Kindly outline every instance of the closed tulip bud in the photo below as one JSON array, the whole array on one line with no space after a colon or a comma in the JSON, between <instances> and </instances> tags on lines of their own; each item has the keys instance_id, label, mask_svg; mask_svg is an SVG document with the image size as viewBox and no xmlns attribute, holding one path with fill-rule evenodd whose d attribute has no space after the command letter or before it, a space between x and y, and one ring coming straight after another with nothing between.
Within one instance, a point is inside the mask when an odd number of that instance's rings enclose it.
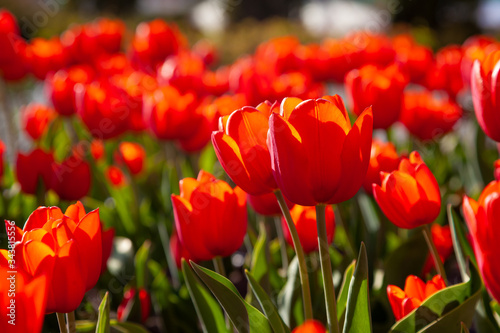
<instances>
[{"instance_id":1,"label":"closed tulip bud","mask_svg":"<svg viewBox=\"0 0 500 333\"><path fill-rule=\"evenodd\" d=\"M268 146L271 156L272 169L276 182L283 193L290 201L300 205L311 206L321 203L333 204L347 200L354 196L361 186L367 171L369 161L372 138L372 112L369 108L360 115L352 127L343 103L339 96L320 98L303 101L297 98L287 98L283 100L280 109L280 114L274 113L269 118Z\"/></svg>"},{"instance_id":2,"label":"closed tulip bud","mask_svg":"<svg viewBox=\"0 0 500 333\"><path fill-rule=\"evenodd\" d=\"M96 161L98 161L102 159L104 157L105 153L105 149L104 144L102 140L95 139L91 142L90 146L90 150L92 158Z\"/></svg>"},{"instance_id":3,"label":"closed tulip bud","mask_svg":"<svg viewBox=\"0 0 500 333\"><path fill-rule=\"evenodd\" d=\"M187 177L179 182L181 191L180 195L172 195L172 201L176 228L181 242L191 254L200 260L210 260L217 256L227 257L241 247L247 227L246 193L237 186L233 189L225 182L204 171L200 171L197 179Z\"/></svg>"},{"instance_id":4,"label":"closed tulip bud","mask_svg":"<svg viewBox=\"0 0 500 333\"><path fill-rule=\"evenodd\" d=\"M352 71L346 76L345 81L346 88L351 98L354 113L360 115L366 107L372 106L374 127L386 129L399 119L402 106L403 96L403 92L408 80L406 76L400 69L398 65L393 65L380 69L373 65L368 65Z\"/></svg>"},{"instance_id":5,"label":"closed tulip bud","mask_svg":"<svg viewBox=\"0 0 500 333\"><path fill-rule=\"evenodd\" d=\"M35 103L31 103L24 107L21 112L22 118L21 120L23 128L26 132L33 140L37 140L42 137L47 130L49 124L56 116L54 109L41 104Z\"/></svg>"},{"instance_id":6,"label":"closed tulip bud","mask_svg":"<svg viewBox=\"0 0 500 333\"><path fill-rule=\"evenodd\" d=\"M402 290L398 287L390 284L387 288L387 293L396 321L398 321L420 306L422 302L423 302L438 291L446 287L444 280L440 275L436 275L426 283L416 276L410 274L406 280L404 290Z\"/></svg>"},{"instance_id":7,"label":"closed tulip bud","mask_svg":"<svg viewBox=\"0 0 500 333\"><path fill-rule=\"evenodd\" d=\"M400 158L394 146L391 142L382 142L377 139L373 139L368 169L363 183L363 187L366 193L372 195L373 191L372 184L376 184L381 185L380 171L391 172L397 169L400 161Z\"/></svg>"},{"instance_id":8,"label":"closed tulip bud","mask_svg":"<svg viewBox=\"0 0 500 333\"><path fill-rule=\"evenodd\" d=\"M132 175L138 175L143 171L145 163L146 157L146 153L144 149L141 144L130 142L121 142L119 145L117 154L116 159L119 162L124 163Z\"/></svg>"},{"instance_id":9,"label":"closed tulip bud","mask_svg":"<svg viewBox=\"0 0 500 333\"><path fill-rule=\"evenodd\" d=\"M106 169L105 173L106 177L111 184L115 187L119 188L126 184L126 178L121 169L115 166L110 166Z\"/></svg>"},{"instance_id":10,"label":"closed tulip bud","mask_svg":"<svg viewBox=\"0 0 500 333\"><path fill-rule=\"evenodd\" d=\"M296 205L289 211L292 217L302 246L305 253L307 254L318 250L318 236L316 220L316 212L315 207L309 207ZM333 210L331 206L326 206L325 219L328 243L331 244L334 238L335 230L335 218ZM293 246L292 237L285 221L282 217L282 226L285 237L289 245Z\"/></svg>"},{"instance_id":11,"label":"closed tulip bud","mask_svg":"<svg viewBox=\"0 0 500 333\"><path fill-rule=\"evenodd\" d=\"M327 331L325 327L324 327L322 323L316 320L308 320L302 324L294 329L291 333L326 333Z\"/></svg>"},{"instance_id":12,"label":"closed tulip bud","mask_svg":"<svg viewBox=\"0 0 500 333\"><path fill-rule=\"evenodd\" d=\"M3 287L0 293L0 331L12 333L22 333L29 332L38 333L42 331L47 298L48 284L51 278L47 275L43 275L33 278L24 271L19 269L14 272L3 265L0 269L0 277ZM26 321L22 318L30 318Z\"/></svg>"},{"instance_id":13,"label":"closed tulip bud","mask_svg":"<svg viewBox=\"0 0 500 333\"><path fill-rule=\"evenodd\" d=\"M373 193L376 200L381 209L390 221L400 228L411 229L424 225L432 223L439 215L441 204L441 199L439 186L433 174L425 164L417 152L411 152L409 159L403 157L397 170L390 173L381 172L381 185L373 184Z\"/></svg>"},{"instance_id":14,"label":"closed tulip bud","mask_svg":"<svg viewBox=\"0 0 500 333\"><path fill-rule=\"evenodd\" d=\"M421 140L431 140L439 137L451 131L456 122L462 117L462 110L459 105L452 101L446 96L438 96L429 91L415 92L417 91L406 91L404 94L403 108L401 113L400 120L409 131L412 134Z\"/></svg>"},{"instance_id":15,"label":"closed tulip bud","mask_svg":"<svg viewBox=\"0 0 500 333\"><path fill-rule=\"evenodd\" d=\"M90 189L91 183L91 172L89 164L80 157L76 155L72 155L61 163L53 165L53 172L51 180L51 187L58 195L60 199L73 201L78 200L86 196Z\"/></svg>"},{"instance_id":16,"label":"closed tulip bud","mask_svg":"<svg viewBox=\"0 0 500 333\"><path fill-rule=\"evenodd\" d=\"M500 143L500 105L497 101L500 95L497 87L500 81L500 50L490 53L482 63L478 60L475 61L471 73L471 90L475 113L479 124L488 137Z\"/></svg>"},{"instance_id":17,"label":"closed tulip bud","mask_svg":"<svg viewBox=\"0 0 500 333\"><path fill-rule=\"evenodd\" d=\"M37 148L27 154L18 153L17 157L16 170L17 179L21 186L21 190L25 193L30 194L36 194L39 186L43 186L45 191L51 188L51 182L53 175L54 158L52 152L46 152L39 148Z\"/></svg>"},{"instance_id":18,"label":"closed tulip bud","mask_svg":"<svg viewBox=\"0 0 500 333\"><path fill-rule=\"evenodd\" d=\"M498 217L500 213L500 181L493 181L486 186L479 197L478 202L464 195L463 204L463 211L468 228L472 237L472 243L479 270L487 290L498 303L500 300L500 286L498 278L500 274L500 266L496 255L500 249L500 243L497 238L500 231L499 228Z\"/></svg>"},{"instance_id":19,"label":"closed tulip bud","mask_svg":"<svg viewBox=\"0 0 500 333\"><path fill-rule=\"evenodd\" d=\"M35 77L40 80L44 80L48 73L54 72L66 66L67 62L67 58L63 47L58 37L47 40L40 38L35 38L31 40L26 50L26 56L32 72Z\"/></svg>"},{"instance_id":20,"label":"closed tulip bud","mask_svg":"<svg viewBox=\"0 0 500 333\"><path fill-rule=\"evenodd\" d=\"M266 216L272 216L281 215L282 213L281 209L278 203L276 196L272 191L268 193L259 195L254 195L248 194L247 198L250 205L254 210L258 214ZM285 198L288 208L291 209L294 207L294 204Z\"/></svg>"}]
</instances>

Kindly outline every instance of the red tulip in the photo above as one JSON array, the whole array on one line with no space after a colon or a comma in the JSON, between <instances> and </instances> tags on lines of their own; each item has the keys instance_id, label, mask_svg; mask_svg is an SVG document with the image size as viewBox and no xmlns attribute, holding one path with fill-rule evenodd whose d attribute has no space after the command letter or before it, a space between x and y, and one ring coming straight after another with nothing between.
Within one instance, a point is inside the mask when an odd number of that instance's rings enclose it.
<instances>
[{"instance_id":1,"label":"red tulip","mask_svg":"<svg viewBox=\"0 0 500 333\"><path fill-rule=\"evenodd\" d=\"M346 76L345 81L346 88L351 98L354 113L360 115L365 108L371 105L374 116L374 128L387 128L399 119L403 98L403 91L407 83L407 78L400 69L398 65L393 65L380 69L373 65L368 65L352 71Z\"/></svg>"},{"instance_id":2,"label":"red tulip","mask_svg":"<svg viewBox=\"0 0 500 333\"><path fill-rule=\"evenodd\" d=\"M132 175L138 175L143 171L146 157L146 153L144 149L140 144L131 142L121 142L119 145L117 155L117 160L125 164Z\"/></svg>"},{"instance_id":3,"label":"red tulip","mask_svg":"<svg viewBox=\"0 0 500 333\"><path fill-rule=\"evenodd\" d=\"M132 308L131 307L135 299L139 301L141 315L140 319L142 323L145 323L149 316L150 311L151 307L151 301L149 293L143 288L139 288L138 296L136 299L136 288L129 288L125 293L122 301L117 310L117 317L118 321L122 321L127 320L130 312Z\"/></svg>"},{"instance_id":4,"label":"red tulip","mask_svg":"<svg viewBox=\"0 0 500 333\"><path fill-rule=\"evenodd\" d=\"M112 251L113 241L115 234L115 230L114 228L110 228L107 230L103 230L101 235L102 239L102 255L101 270L101 274L106 270L107 266L107 262L110 256Z\"/></svg>"},{"instance_id":5,"label":"red tulip","mask_svg":"<svg viewBox=\"0 0 500 333\"><path fill-rule=\"evenodd\" d=\"M409 229L432 223L439 215L441 204L441 199L439 186L433 174L425 164L417 152L411 152L409 159L402 157L398 170L389 173L381 172L382 185L372 184L374 196L381 209L391 222L400 228Z\"/></svg>"},{"instance_id":6,"label":"red tulip","mask_svg":"<svg viewBox=\"0 0 500 333\"><path fill-rule=\"evenodd\" d=\"M5 147L4 143L0 140L0 183L4 172L4 165L3 155L5 151Z\"/></svg>"},{"instance_id":7,"label":"red tulip","mask_svg":"<svg viewBox=\"0 0 500 333\"><path fill-rule=\"evenodd\" d=\"M35 103L31 103L24 107L21 112L22 118L22 124L23 128L26 132L33 140L37 140L44 135L50 122L54 119L56 115L55 111L51 108L41 104Z\"/></svg>"},{"instance_id":8,"label":"red tulip","mask_svg":"<svg viewBox=\"0 0 500 333\"><path fill-rule=\"evenodd\" d=\"M361 55L360 64L372 64L380 66L386 66L395 61L396 55L393 44L387 36L382 34L373 34L365 30L361 31L355 32L347 36L345 39L351 43L360 51ZM353 68L360 67L361 66L357 66Z\"/></svg>"},{"instance_id":9,"label":"red tulip","mask_svg":"<svg viewBox=\"0 0 500 333\"><path fill-rule=\"evenodd\" d=\"M358 118L352 128L350 121L342 101L339 96L334 96L327 99L315 99L305 101L295 98L287 98L283 100L280 109L280 114L274 113L270 116L269 123L268 145L271 156L272 168L275 180L283 193L291 202L306 206L313 206L319 203L338 203L349 199L358 191L362 184L368 167L372 137L372 114L371 109L365 110Z\"/></svg>"},{"instance_id":10,"label":"red tulip","mask_svg":"<svg viewBox=\"0 0 500 333\"><path fill-rule=\"evenodd\" d=\"M170 238L170 250L175 261L176 265L178 269L181 269L182 265L182 259L185 259L187 262L192 261L196 262L198 261L183 245L179 239L179 237L176 231L175 230Z\"/></svg>"},{"instance_id":11,"label":"red tulip","mask_svg":"<svg viewBox=\"0 0 500 333\"><path fill-rule=\"evenodd\" d=\"M0 276L3 288L0 294L0 331L12 333L24 333L29 332L38 333L42 331L47 298L47 288L50 278L46 275L41 275L32 279L25 271L19 269L14 273L8 267L0 267Z\"/></svg>"},{"instance_id":12,"label":"red tulip","mask_svg":"<svg viewBox=\"0 0 500 333\"><path fill-rule=\"evenodd\" d=\"M220 96L229 91L229 81L230 69L226 66L220 66L217 70L213 71L207 70L203 73L202 79L202 83L204 91L209 95Z\"/></svg>"},{"instance_id":13,"label":"red tulip","mask_svg":"<svg viewBox=\"0 0 500 333\"><path fill-rule=\"evenodd\" d=\"M19 27L15 18L10 12L4 9L0 9L0 50L3 50L0 53L0 74L6 81L16 81L25 77L29 70L26 58L26 42L21 36Z\"/></svg>"},{"instance_id":14,"label":"red tulip","mask_svg":"<svg viewBox=\"0 0 500 333\"><path fill-rule=\"evenodd\" d=\"M393 40L393 45L396 52L396 62L402 65L409 75L411 82L422 83L429 68L431 68L434 62L432 50L426 46L418 45L410 35L403 34L396 36Z\"/></svg>"},{"instance_id":15,"label":"red tulip","mask_svg":"<svg viewBox=\"0 0 500 333\"><path fill-rule=\"evenodd\" d=\"M90 148L92 158L97 161L101 160L104 156L105 154L105 150L104 145L102 140L95 139L91 141Z\"/></svg>"},{"instance_id":16,"label":"red tulip","mask_svg":"<svg viewBox=\"0 0 500 333\"><path fill-rule=\"evenodd\" d=\"M435 276L425 284L418 276L409 275L406 280L404 291L398 287L390 284L387 288L387 293L396 321L398 321L420 306L422 302L440 290L446 287L444 280L439 274Z\"/></svg>"},{"instance_id":17,"label":"red tulip","mask_svg":"<svg viewBox=\"0 0 500 333\"><path fill-rule=\"evenodd\" d=\"M316 212L315 207L310 207L295 205L290 211L292 217L297 230L300 241L305 253L307 254L318 250L318 236L316 220ZM326 207L325 219L328 243L331 244L334 238L335 230L335 218L333 210L331 206ZM289 245L293 246L292 238L284 218L282 218L282 226L285 237Z\"/></svg>"},{"instance_id":18,"label":"red tulip","mask_svg":"<svg viewBox=\"0 0 500 333\"><path fill-rule=\"evenodd\" d=\"M105 54L101 56L97 59L95 64L96 72L100 73L104 77L109 77L111 80L114 75L120 75L124 73L129 73L133 71L132 65L128 57L123 53L115 53L111 54Z\"/></svg>"},{"instance_id":19,"label":"red tulip","mask_svg":"<svg viewBox=\"0 0 500 333\"><path fill-rule=\"evenodd\" d=\"M47 96L51 101L57 113L64 116L70 116L76 112L75 105L75 97L74 88L77 83L88 84L92 81L95 75L94 70L90 67L86 65L78 65L57 71L53 74L48 75L45 83Z\"/></svg>"},{"instance_id":20,"label":"red tulip","mask_svg":"<svg viewBox=\"0 0 500 333\"><path fill-rule=\"evenodd\" d=\"M58 195L60 199L72 201L81 199L89 192L91 184L91 172L89 164L87 162L77 155L72 155L61 163L53 165L53 172L51 180L51 187Z\"/></svg>"},{"instance_id":21,"label":"red tulip","mask_svg":"<svg viewBox=\"0 0 500 333\"><path fill-rule=\"evenodd\" d=\"M48 40L40 38L35 38L31 40L26 50L26 56L32 72L37 79L44 80L49 72L56 72L56 71L66 66L67 62L66 54L59 38L56 37Z\"/></svg>"},{"instance_id":22,"label":"red tulip","mask_svg":"<svg viewBox=\"0 0 500 333\"><path fill-rule=\"evenodd\" d=\"M500 242L498 242L497 237L499 230L498 218L500 210L500 181L493 181L485 187L477 201L465 196L463 202L463 211L468 228L472 237L472 242L478 266L486 288L496 301L500 301L500 286L498 278L500 271L500 267L496 255L500 249Z\"/></svg>"},{"instance_id":23,"label":"red tulip","mask_svg":"<svg viewBox=\"0 0 500 333\"><path fill-rule=\"evenodd\" d=\"M465 41L462 46L463 54L461 65L461 72L463 80L466 86L471 86L471 72L473 64L476 60L483 62L486 57L491 53L495 51L500 50L500 44L493 38L488 36L480 35L476 35L468 38Z\"/></svg>"},{"instance_id":24,"label":"red tulip","mask_svg":"<svg viewBox=\"0 0 500 333\"><path fill-rule=\"evenodd\" d=\"M298 38L294 36L286 36L274 38L266 42L260 44L255 52L256 59L266 62L272 66L276 73L284 73L299 70L298 61L295 52L300 44L300 42Z\"/></svg>"},{"instance_id":25,"label":"red tulip","mask_svg":"<svg viewBox=\"0 0 500 333\"><path fill-rule=\"evenodd\" d=\"M161 85L170 85L176 88L183 94L190 92L197 94L202 91L202 77L205 70L205 65L202 59L193 53L185 51L172 56L168 57L158 70L158 80Z\"/></svg>"},{"instance_id":26,"label":"red tulip","mask_svg":"<svg viewBox=\"0 0 500 333\"><path fill-rule=\"evenodd\" d=\"M268 104L263 103L256 108L247 107L234 111L230 116L220 121L219 131L213 132L212 137L212 142L219 161L226 172L234 182L246 192L253 195L258 195L268 193L274 191L277 187L272 173L270 156L267 144L268 121L271 109Z\"/></svg>"},{"instance_id":27,"label":"red tulip","mask_svg":"<svg viewBox=\"0 0 500 333\"><path fill-rule=\"evenodd\" d=\"M449 45L437 51L435 58L435 63L433 67L427 71L425 86L431 90L445 90L451 98L455 99L458 93L463 89L464 85L460 68L462 63L462 59L463 55L461 47L457 45Z\"/></svg>"},{"instance_id":28,"label":"red tulip","mask_svg":"<svg viewBox=\"0 0 500 333\"><path fill-rule=\"evenodd\" d=\"M192 46L192 52L201 58L206 66L210 66L214 64L218 61L218 56L216 46L212 42L207 39L201 39Z\"/></svg>"},{"instance_id":29,"label":"red tulip","mask_svg":"<svg viewBox=\"0 0 500 333\"><path fill-rule=\"evenodd\" d=\"M192 255L201 260L209 260L217 256L228 256L241 247L247 227L246 194L238 187L232 188L225 182L217 179L207 172L200 171L197 179L191 178L185 178L179 182L181 191L180 195L172 195L175 222L179 237L183 245Z\"/></svg>"},{"instance_id":30,"label":"red tulip","mask_svg":"<svg viewBox=\"0 0 500 333\"><path fill-rule=\"evenodd\" d=\"M326 329L321 322L314 320L308 320L302 324L294 329L291 333L326 333L327 331Z\"/></svg>"},{"instance_id":31,"label":"red tulip","mask_svg":"<svg viewBox=\"0 0 500 333\"><path fill-rule=\"evenodd\" d=\"M53 174L54 158L52 152L46 152L39 148L37 148L28 154L18 153L17 157L16 170L17 179L21 186L21 190L25 193L30 194L36 194L39 185L43 185L45 191L51 188L51 182Z\"/></svg>"},{"instance_id":32,"label":"red tulip","mask_svg":"<svg viewBox=\"0 0 500 333\"><path fill-rule=\"evenodd\" d=\"M381 185L380 172L390 172L397 170L400 160L400 158L396 151L394 145L390 142L385 143L377 139L373 139L371 150L369 166L363 183L363 187L366 193L371 195L373 192L372 184L376 184Z\"/></svg>"},{"instance_id":33,"label":"red tulip","mask_svg":"<svg viewBox=\"0 0 500 333\"><path fill-rule=\"evenodd\" d=\"M441 262L443 262L452 254L453 250L453 242L451 236L451 231L449 225L441 226L438 224L433 224L431 228L432 241L435 245L440 258ZM429 252L421 274L425 275L424 276L432 270L435 266L434 260Z\"/></svg>"},{"instance_id":34,"label":"red tulip","mask_svg":"<svg viewBox=\"0 0 500 333\"><path fill-rule=\"evenodd\" d=\"M500 106L496 103L500 92L496 90L500 79L499 73L500 69L500 50L489 54L482 63L477 60L474 63L471 74L471 90L475 113L479 124L485 133L495 141L500 142L500 118L499 114Z\"/></svg>"},{"instance_id":35,"label":"red tulip","mask_svg":"<svg viewBox=\"0 0 500 333\"><path fill-rule=\"evenodd\" d=\"M106 169L105 173L106 177L109 181L114 187L121 187L126 184L126 180L125 176L121 170L121 169L115 166L110 166Z\"/></svg>"},{"instance_id":36,"label":"red tulip","mask_svg":"<svg viewBox=\"0 0 500 333\"><path fill-rule=\"evenodd\" d=\"M281 209L278 203L276 196L272 191L268 193L259 195L254 195L248 194L247 198L250 205L255 211L257 213L261 215L268 216L281 215L282 213ZM294 207L294 204L285 198L288 208L291 209Z\"/></svg>"},{"instance_id":37,"label":"red tulip","mask_svg":"<svg viewBox=\"0 0 500 333\"><path fill-rule=\"evenodd\" d=\"M401 113L400 120L411 133L422 140L431 140L451 131L456 122L461 118L462 114L461 108L447 97L439 97L428 91L417 92L413 91L406 91L404 95L403 108Z\"/></svg>"}]
</instances>

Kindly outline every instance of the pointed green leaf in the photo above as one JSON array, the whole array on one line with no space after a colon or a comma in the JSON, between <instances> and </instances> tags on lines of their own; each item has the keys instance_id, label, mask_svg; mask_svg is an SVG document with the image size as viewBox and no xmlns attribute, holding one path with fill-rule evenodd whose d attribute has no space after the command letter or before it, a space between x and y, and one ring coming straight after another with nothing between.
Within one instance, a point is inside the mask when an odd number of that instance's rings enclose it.
<instances>
[{"instance_id":1,"label":"pointed green leaf","mask_svg":"<svg viewBox=\"0 0 500 333\"><path fill-rule=\"evenodd\" d=\"M182 272L183 272L187 287L196 310L197 314L201 321L203 332L209 333L212 332L227 332L223 313L218 303L209 292L201 283L196 276L187 262L182 258Z\"/></svg>"},{"instance_id":2,"label":"pointed green leaf","mask_svg":"<svg viewBox=\"0 0 500 333\"><path fill-rule=\"evenodd\" d=\"M136 281L137 288L145 288L146 284L147 267L147 263L151 246L151 240L146 240L136 253L135 258L136 277Z\"/></svg>"},{"instance_id":3,"label":"pointed green leaf","mask_svg":"<svg viewBox=\"0 0 500 333\"><path fill-rule=\"evenodd\" d=\"M357 261L353 261L347 268L345 271L342 285L341 286L337 302L337 317L339 321L339 323L344 314L347 305L347 301L350 283L352 278L356 262Z\"/></svg>"},{"instance_id":4,"label":"pointed green leaf","mask_svg":"<svg viewBox=\"0 0 500 333\"><path fill-rule=\"evenodd\" d=\"M460 224L459 220L454 211L451 204L447 205L448 219L452 236L454 250L462 277L464 281L468 279L469 275L466 268L466 263L465 256L469 257L477 268L477 266L474 254L469 242L466 237L463 229Z\"/></svg>"},{"instance_id":5,"label":"pointed green leaf","mask_svg":"<svg viewBox=\"0 0 500 333\"><path fill-rule=\"evenodd\" d=\"M291 330L285 325L283 321L279 315L278 310L266 292L254 278L251 273L246 270L244 270L252 290L256 296L259 303L269 321L274 333L287 333Z\"/></svg>"},{"instance_id":6,"label":"pointed green leaf","mask_svg":"<svg viewBox=\"0 0 500 333\"><path fill-rule=\"evenodd\" d=\"M109 292L106 292L106 293L100 305L99 304L98 319L95 333L109 333L110 331L110 322L109 313L110 309L109 300Z\"/></svg>"},{"instance_id":7,"label":"pointed green leaf","mask_svg":"<svg viewBox=\"0 0 500 333\"><path fill-rule=\"evenodd\" d=\"M287 273L288 278L285 285L278 295L278 299L277 299L280 316L289 327L293 326L292 325L294 302L299 296L300 292L300 284L299 269L298 260L296 256L295 256L290 263Z\"/></svg>"},{"instance_id":8,"label":"pointed green leaf","mask_svg":"<svg viewBox=\"0 0 500 333\"><path fill-rule=\"evenodd\" d=\"M111 320L110 324L113 330L113 332L128 333L146 333L150 332L147 329L140 325L136 323L128 322L119 322L116 320Z\"/></svg>"},{"instance_id":9,"label":"pointed green leaf","mask_svg":"<svg viewBox=\"0 0 500 333\"><path fill-rule=\"evenodd\" d=\"M344 333L367 332L372 332L371 317L368 284L368 263L365 245L362 241L356 266L349 287L347 302L345 322L343 331Z\"/></svg>"},{"instance_id":10,"label":"pointed green leaf","mask_svg":"<svg viewBox=\"0 0 500 333\"><path fill-rule=\"evenodd\" d=\"M268 251L267 246L268 246L266 230L264 225L260 224L259 232L259 236L253 250L252 257L251 268L252 266L252 274L256 281L263 287L267 290L270 290L269 279L269 264Z\"/></svg>"},{"instance_id":11,"label":"pointed green leaf","mask_svg":"<svg viewBox=\"0 0 500 333\"><path fill-rule=\"evenodd\" d=\"M241 333L273 333L268 319L263 314L244 300L235 287L228 279L191 261L191 265L200 278L207 286L218 300L228 315L235 328Z\"/></svg>"},{"instance_id":12,"label":"pointed green leaf","mask_svg":"<svg viewBox=\"0 0 500 333\"><path fill-rule=\"evenodd\" d=\"M96 322L87 320L77 320L76 323L76 331L80 333L95 332L96 326Z\"/></svg>"}]
</instances>

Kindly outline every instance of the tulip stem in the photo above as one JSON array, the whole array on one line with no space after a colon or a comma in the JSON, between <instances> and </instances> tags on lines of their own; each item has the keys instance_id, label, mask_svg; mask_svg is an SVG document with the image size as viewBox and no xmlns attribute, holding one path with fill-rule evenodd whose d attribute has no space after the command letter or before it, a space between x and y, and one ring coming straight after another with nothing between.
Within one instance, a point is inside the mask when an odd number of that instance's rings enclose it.
<instances>
[{"instance_id":1,"label":"tulip stem","mask_svg":"<svg viewBox=\"0 0 500 333\"><path fill-rule=\"evenodd\" d=\"M67 333L67 329L66 324L65 317L64 313L61 313L57 312L56 314L58 322L60 333Z\"/></svg>"},{"instance_id":2,"label":"tulip stem","mask_svg":"<svg viewBox=\"0 0 500 333\"><path fill-rule=\"evenodd\" d=\"M296 252L297 257L299 266L299 273L301 282L304 307L305 320L313 319L312 304L308 273L304 253L296 228L285 200L280 190L275 190L274 192L276 196L281 209L290 232L292 239L294 248Z\"/></svg>"},{"instance_id":3,"label":"tulip stem","mask_svg":"<svg viewBox=\"0 0 500 333\"><path fill-rule=\"evenodd\" d=\"M429 225L424 225L422 229L424 236L435 264L436 269L438 273L445 281L447 284L447 279L446 274L443 263L440 257L436 247L432 238L432 234Z\"/></svg>"},{"instance_id":4,"label":"tulip stem","mask_svg":"<svg viewBox=\"0 0 500 333\"><path fill-rule=\"evenodd\" d=\"M334 333L338 333L339 329L337 317L337 313L335 291L333 283L331 261L329 251L329 246L327 238L326 221L325 217L326 205L324 204L318 204L316 207L316 217L318 233L318 244L320 256L321 269L325 294L325 300L329 332Z\"/></svg>"},{"instance_id":5,"label":"tulip stem","mask_svg":"<svg viewBox=\"0 0 500 333\"><path fill-rule=\"evenodd\" d=\"M221 275L225 277L226 275L226 274L222 258L223 257L217 256L214 259L213 257L213 262L215 269L216 272Z\"/></svg>"},{"instance_id":6,"label":"tulip stem","mask_svg":"<svg viewBox=\"0 0 500 333\"><path fill-rule=\"evenodd\" d=\"M284 272L285 276L288 269L289 262L288 257L287 249L287 245L285 241L283 230L281 222L281 217L275 217L275 226L279 243L281 252L282 262L282 268Z\"/></svg>"},{"instance_id":7,"label":"tulip stem","mask_svg":"<svg viewBox=\"0 0 500 333\"><path fill-rule=\"evenodd\" d=\"M67 322L67 327L68 333L76 333L76 328L75 315L74 311L73 311L66 314Z\"/></svg>"}]
</instances>

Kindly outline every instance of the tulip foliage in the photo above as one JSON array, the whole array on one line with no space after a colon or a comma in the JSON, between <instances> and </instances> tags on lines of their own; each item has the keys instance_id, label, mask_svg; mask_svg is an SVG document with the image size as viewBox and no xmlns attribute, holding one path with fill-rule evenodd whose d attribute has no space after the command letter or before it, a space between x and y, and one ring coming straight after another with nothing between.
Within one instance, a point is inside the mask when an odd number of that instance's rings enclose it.
<instances>
[{"instance_id":1,"label":"tulip foliage","mask_svg":"<svg viewBox=\"0 0 500 333\"><path fill-rule=\"evenodd\" d=\"M500 332L500 263L497 259L500 210L500 112L499 99L500 42L486 36L471 36L461 45L445 45L435 51L417 41L408 33L391 36L363 31L307 43L292 35L262 41L254 51L229 62L215 42L205 39L192 43L176 25L159 18L130 27L119 19L102 18L69 27L58 36L24 39L15 15L0 8L0 215L5 221L5 232L0 234L0 332L256 332L273 333L331 332Z\"/></svg>"}]
</instances>

